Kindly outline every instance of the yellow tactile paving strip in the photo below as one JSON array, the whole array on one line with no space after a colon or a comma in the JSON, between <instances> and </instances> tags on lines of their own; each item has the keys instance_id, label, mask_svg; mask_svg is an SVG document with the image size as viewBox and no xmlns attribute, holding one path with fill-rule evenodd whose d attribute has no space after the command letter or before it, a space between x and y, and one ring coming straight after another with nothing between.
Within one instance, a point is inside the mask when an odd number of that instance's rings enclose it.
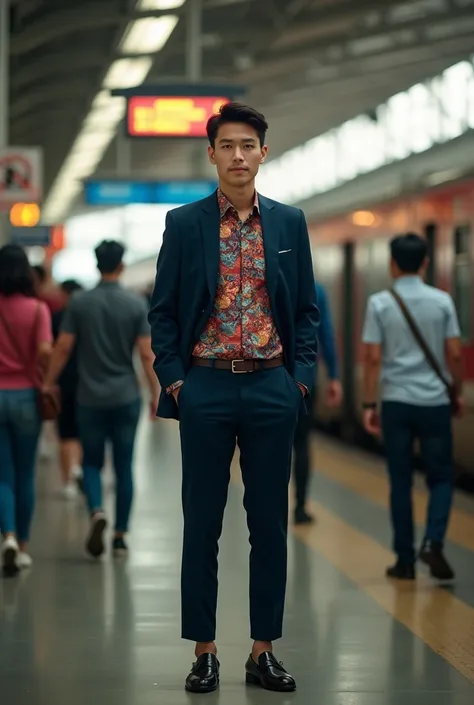
<instances>
[{"instance_id":1,"label":"yellow tactile paving strip","mask_svg":"<svg viewBox=\"0 0 474 705\"><path fill-rule=\"evenodd\" d=\"M392 582L384 578L385 567L393 562L392 553L367 536L358 531L318 503L312 502L312 508L318 519L317 524L310 527L291 527L294 534L309 547L323 556L389 613L466 677L474 684L474 610L445 590L439 588L420 576L414 584Z\"/></svg>"},{"instance_id":2,"label":"yellow tactile paving strip","mask_svg":"<svg viewBox=\"0 0 474 705\"><path fill-rule=\"evenodd\" d=\"M440 588L421 575L415 583L405 583L387 580L384 576L385 567L393 562L393 554L368 536L355 529L340 517L332 513L316 502L310 502L310 509L317 517L316 525L300 527L291 526L290 530L306 545L326 559L369 596L396 620L404 625L471 682L474 683L474 610L447 591ZM241 484L237 453L232 470L232 481L236 484ZM320 448L319 467L324 465ZM374 473L370 473L370 481L374 482ZM347 464L343 471L350 472Z\"/></svg>"},{"instance_id":3,"label":"yellow tactile paving strip","mask_svg":"<svg viewBox=\"0 0 474 705\"><path fill-rule=\"evenodd\" d=\"M367 460L373 469L365 469L363 457L358 455L357 451L353 451L350 455L348 449L338 449L336 444L317 436L313 441L313 467L317 468L318 473L325 476L379 506L388 508L389 485L386 476L374 470L381 465L376 461ZM459 545L474 552L474 514L457 508L453 508L448 533L448 538ZM425 522L427 502L427 494L418 488L413 490L413 500L414 516L416 523L423 526Z\"/></svg>"}]
</instances>

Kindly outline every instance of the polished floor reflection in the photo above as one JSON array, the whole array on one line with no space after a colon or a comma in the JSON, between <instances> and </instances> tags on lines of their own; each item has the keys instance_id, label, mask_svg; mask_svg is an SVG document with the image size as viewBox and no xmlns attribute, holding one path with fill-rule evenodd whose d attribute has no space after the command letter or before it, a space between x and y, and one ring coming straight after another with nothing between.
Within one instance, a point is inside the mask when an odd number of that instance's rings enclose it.
<instances>
[{"instance_id":1,"label":"polished floor reflection","mask_svg":"<svg viewBox=\"0 0 474 705\"><path fill-rule=\"evenodd\" d=\"M376 561L386 557L386 535L377 536L380 506L364 504L364 514L373 510L372 536L357 516L358 490L331 484L326 472L317 476L313 489L314 502L319 491L318 522L313 528L291 531L285 639L279 642L277 655L298 681L295 694L279 695L244 686L244 664L250 648L248 629L248 546L245 519L241 506L242 488L237 478L232 484L221 547L221 572L218 640L222 665L220 690L214 694L194 696L184 693L183 682L192 661L192 645L180 640L179 574L181 533L180 474L177 427L163 420L152 427L143 423L137 454L136 497L129 557L125 562L113 561L109 554L98 564L90 562L82 553L87 520L82 502L68 503L56 495L57 471L48 464L41 464L38 480L38 498L32 550L36 565L16 579L0 579L0 703L7 705L80 705L90 702L106 705L176 705L199 699L223 705L287 705L473 705L474 680L460 662L474 660L474 644L466 633L456 645L450 632L457 614L474 616L474 609L461 597L432 585L422 576L416 587L388 586ZM442 657L426 644L436 633L445 651ZM462 583L466 589L467 571L463 567Z\"/></svg>"}]
</instances>

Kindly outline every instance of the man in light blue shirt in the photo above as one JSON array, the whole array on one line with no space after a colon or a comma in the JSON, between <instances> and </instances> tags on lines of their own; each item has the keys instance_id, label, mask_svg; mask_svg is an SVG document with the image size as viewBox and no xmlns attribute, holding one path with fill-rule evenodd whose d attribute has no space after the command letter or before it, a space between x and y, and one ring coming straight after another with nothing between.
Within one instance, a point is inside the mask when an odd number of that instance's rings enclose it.
<instances>
[{"instance_id":1,"label":"man in light blue shirt","mask_svg":"<svg viewBox=\"0 0 474 705\"><path fill-rule=\"evenodd\" d=\"M455 575L444 557L443 546L449 518L453 487L451 408L446 386L431 367L407 322L398 303L388 290L369 297L363 333L364 353L364 427L373 436L382 433L387 457L391 489L391 512L394 534L394 548L398 562L386 571L389 577L411 579L415 577L414 533L411 500L414 440L418 439L430 491L430 498L425 536L419 558L429 566L433 576L439 579L452 579ZM427 345L436 359L446 379L455 383L460 409L462 378L460 332L453 301L447 293L426 285L422 279L427 262L427 246L425 240L410 232L391 241L391 272L395 291L402 299ZM377 410L377 393L380 380L382 405L380 422Z\"/></svg>"}]
</instances>

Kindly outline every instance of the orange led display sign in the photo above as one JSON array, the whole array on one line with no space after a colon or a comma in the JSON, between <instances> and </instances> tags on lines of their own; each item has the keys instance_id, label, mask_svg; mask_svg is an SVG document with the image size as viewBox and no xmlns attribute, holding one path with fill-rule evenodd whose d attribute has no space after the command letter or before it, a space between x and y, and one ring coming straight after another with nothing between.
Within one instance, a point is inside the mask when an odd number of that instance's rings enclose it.
<instances>
[{"instance_id":1,"label":"orange led display sign","mask_svg":"<svg viewBox=\"0 0 474 705\"><path fill-rule=\"evenodd\" d=\"M41 215L39 206L35 203L16 203L12 208L10 212L10 223L16 227L33 227L37 225L40 219L40 215Z\"/></svg>"},{"instance_id":2,"label":"orange led display sign","mask_svg":"<svg viewBox=\"0 0 474 705\"><path fill-rule=\"evenodd\" d=\"M129 136L134 137L205 137L207 121L211 115L218 112L222 104L229 102L228 98L204 96L200 97L184 96L133 96L128 99L127 106L127 131Z\"/></svg>"}]
</instances>

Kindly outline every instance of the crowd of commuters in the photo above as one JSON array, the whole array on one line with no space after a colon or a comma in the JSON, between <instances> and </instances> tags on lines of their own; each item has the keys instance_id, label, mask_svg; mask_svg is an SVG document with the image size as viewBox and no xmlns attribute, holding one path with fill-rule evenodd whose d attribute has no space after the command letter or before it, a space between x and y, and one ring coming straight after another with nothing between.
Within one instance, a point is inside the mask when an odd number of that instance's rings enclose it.
<instances>
[{"instance_id":1,"label":"crowd of commuters","mask_svg":"<svg viewBox=\"0 0 474 705\"><path fill-rule=\"evenodd\" d=\"M154 418L159 398L159 386L153 368L154 357L147 318L148 300L125 290L118 282L123 269L123 246L115 242L103 242L96 251L100 283L88 293L74 279L55 285L43 267L31 267L22 248L9 244L0 249L0 529L3 535L2 560L6 571L32 566L32 560L27 550L35 499L35 467L42 425L37 405L38 388L46 389L58 381L61 392L61 408L55 423L62 493L67 500L78 497L78 484L84 493L91 516L91 524L86 544L89 553L98 558L104 551L103 533L108 523L103 509L101 478L107 440L111 442L116 482L116 505L112 549L117 554L127 553L126 540L133 495L132 457L142 398L133 362L137 350L150 390L150 414ZM411 500L413 438L418 438L427 473L430 500L425 538L418 554L437 578L448 579L455 575L443 552L452 499L452 402L445 380L430 366L395 297L402 296L440 362L446 379L453 379L457 401L455 415L463 412L460 330L451 296L423 283L423 271L427 264L426 242L412 233L391 242L391 272L395 287L369 298L363 336L366 349L364 387L364 427L372 435L382 435L387 453L396 564L387 570L388 577L414 579L416 558ZM299 414L293 441L295 503L293 520L297 525L315 521L307 507L311 469L311 432L315 424L316 383L307 400L308 414ZM334 408L341 403L342 395L331 314L324 288L315 283L320 318L318 332L320 355L327 369L326 403ZM379 377L383 405L379 416L377 404Z\"/></svg>"},{"instance_id":2,"label":"crowd of commuters","mask_svg":"<svg viewBox=\"0 0 474 705\"><path fill-rule=\"evenodd\" d=\"M62 405L55 423L62 494L68 499L77 498L79 484L90 512L91 524L86 543L88 553L97 558L104 550L103 534L108 522L103 509L101 474L108 440L111 444L116 481L116 503L112 549L117 555L127 553L126 539L133 496L132 458L142 399L133 360L137 351L150 389L150 416L154 418L159 399L159 387L153 367L154 358L147 315L150 297L140 297L120 287L124 249L118 242L103 242L96 251L100 283L89 292L73 279L56 285L41 266L31 267L24 250L11 244L0 248L0 529L3 535L2 560L6 572L32 566L28 545L35 500L35 468L42 425L37 403L37 393L59 383ZM426 242L412 233L391 242L391 272L395 287L369 298L363 336L365 346L364 425L367 433L384 436L391 490L390 503L397 562L386 571L389 578L414 579L417 556L429 566L434 577L448 580L455 575L444 554L444 539L448 525L453 489L451 417L462 412L461 342L456 314L451 296L423 283L423 273L427 263ZM293 440L295 502L294 521L297 525L315 521L307 507L311 469L311 433L313 426L318 374L307 400L308 414L299 414ZM318 329L320 356L327 369L326 403L334 408L341 403L342 395L331 314L324 288L315 283L320 319ZM412 443L418 437L431 491L426 532L420 551L416 553L411 505ZM431 365L406 319L405 302L442 367L443 378ZM455 412L446 379L452 379L456 406ZM378 379L382 381L380 416L378 412Z\"/></svg>"},{"instance_id":3,"label":"crowd of commuters","mask_svg":"<svg viewBox=\"0 0 474 705\"><path fill-rule=\"evenodd\" d=\"M124 248L119 242L105 241L96 248L97 264L101 276L99 284L90 291L83 291L79 283L71 280L55 285L43 267L31 267L23 249L15 245L6 245L0 249L0 530L3 536L1 554L4 573L13 574L32 565L28 547L35 500L35 473L38 445L43 424L39 399L51 393L57 383L59 387L61 403L55 422L59 447L59 463L64 496L70 499L77 496L77 479L81 481L91 518L91 525L86 541L86 549L91 556L98 557L104 550L103 533L107 525L102 502L101 473L104 462L106 441L111 442L116 480L115 530L112 539L113 551L120 556L127 552L126 535L133 498L132 464L135 436L141 408L141 394L135 367L135 350L141 360L150 389L150 404L154 414L158 401L158 383L154 373L146 301L121 287L119 280L123 267Z\"/></svg>"}]
</instances>

